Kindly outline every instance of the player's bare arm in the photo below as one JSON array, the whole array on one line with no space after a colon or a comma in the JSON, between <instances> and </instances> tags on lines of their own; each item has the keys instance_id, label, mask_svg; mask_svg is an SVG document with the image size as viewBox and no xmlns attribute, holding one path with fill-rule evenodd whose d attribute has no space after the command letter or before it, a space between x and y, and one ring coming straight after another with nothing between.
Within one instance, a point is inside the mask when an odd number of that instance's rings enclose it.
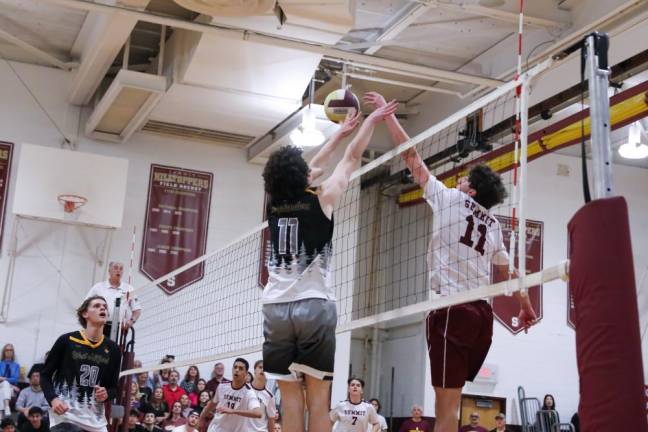
<instances>
[{"instance_id":1,"label":"player's bare arm","mask_svg":"<svg viewBox=\"0 0 648 432\"><path fill-rule=\"evenodd\" d=\"M423 187L427 184L430 176L429 170L415 148L411 148L401 154L416 183ZM395 147L411 139L405 131L396 117L394 113L390 115L385 117L385 121ZM363 101L378 108L386 104L384 97L380 94L376 92L369 92L363 96Z\"/></svg>"},{"instance_id":2,"label":"player's bare arm","mask_svg":"<svg viewBox=\"0 0 648 432\"><path fill-rule=\"evenodd\" d=\"M263 412L261 408L256 408L249 410L239 410L226 407L222 406L223 407L217 407L216 410L218 413L225 414L229 414L236 415L249 418L263 418Z\"/></svg>"},{"instance_id":3,"label":"player's bare arm","mask_svg":"<svg viewBox=\"0 0 648 432\"><path fill-rule=\"evenodd\" d=\"M311 160L309 164L310 172L310 181L313 182L323 174L330 161L331 156L335 152L341 141L353 132L360 122L361 117L361 113L358 112L354 114L349 113L340 127Z\"/></svg>"}]
</instances>

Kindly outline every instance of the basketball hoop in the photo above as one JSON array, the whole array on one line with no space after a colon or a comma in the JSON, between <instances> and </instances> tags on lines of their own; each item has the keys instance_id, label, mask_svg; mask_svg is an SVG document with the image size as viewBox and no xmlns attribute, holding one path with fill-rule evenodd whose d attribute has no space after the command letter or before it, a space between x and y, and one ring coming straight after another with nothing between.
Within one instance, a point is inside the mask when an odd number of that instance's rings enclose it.
<instances>
[{"instance_id":1,"label":"basketball hoop","mask_svg":"<svg viewBox=\"0 0 648 432\"><path fill-rule=\"evenodd\" d=\"M87 203L87 198L78 195L72 194L61 194L57 196L59 202L63 207L65 213L73 213L73 212Z\"/></svg>"}]
</instances>

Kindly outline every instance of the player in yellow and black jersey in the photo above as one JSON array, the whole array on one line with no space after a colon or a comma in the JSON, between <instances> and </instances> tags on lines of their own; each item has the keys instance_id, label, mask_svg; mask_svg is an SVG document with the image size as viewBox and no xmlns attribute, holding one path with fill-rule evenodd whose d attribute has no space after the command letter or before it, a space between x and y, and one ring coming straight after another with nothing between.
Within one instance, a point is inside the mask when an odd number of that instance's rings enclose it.
<instances>
[{"instance_id":1,"label":"player in yellow and black jersey","mask_svg":"<svg viewBox=\"0 0 648 432\"><path fill-rule=\"evenodd\" d=\"M117 345L103 335L103 328L108 318L107 303L103 297L95 296L87 298L77 310L77 314L82 330L61 335L54 344L47 358L41 377L41 384L46 398L50 405L50 429L55 432L74 432L78 431L103 432L107 431L107 423L104 411L104 402L115 397L120 367L120 351Z\"/></svg>"}]
</instances>

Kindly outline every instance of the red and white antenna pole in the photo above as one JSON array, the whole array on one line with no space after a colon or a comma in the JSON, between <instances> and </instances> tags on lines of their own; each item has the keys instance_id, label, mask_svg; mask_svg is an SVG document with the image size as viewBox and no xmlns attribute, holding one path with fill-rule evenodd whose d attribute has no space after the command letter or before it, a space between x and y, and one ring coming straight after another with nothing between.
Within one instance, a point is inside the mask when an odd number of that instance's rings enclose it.
<instances>
[{"instance_id":1,"label":"red and white antenna pole","mask_svg":"<svg viewBox=\"0 0 648 432\"><path fill-rule=\"evenodd\" d=\"M136 225L133 226L130 254L130 262L129 266L128 283L130 285L132 285L132 281L134 262L134 256L136 237Z\"/></svg>"},{"instance_id":2,"label":"red and white antenna pole","mask_svg":"<svg viewBox=\"0 0 648 432\"><path fill-rule=\"evenodd\" d=\"M513 197L513 203L511 211L511 233L509 247L509 275L513 275L515 267L514 263L515 255L517 215L516 213L520 195L518 180L519 153L521 130L521 97L522 85L520 84L515 89L515 116L514 139L514 156L513 179L513 186L514 190ZM524 0L519 0L519 15L517 45L517 66L515 78L516 80L520 78L522 74L522 44L524 25ZM520 227L522 231L526 227ZM521 234L520 237L525 237Z\"/></svg>"}]
</instances>

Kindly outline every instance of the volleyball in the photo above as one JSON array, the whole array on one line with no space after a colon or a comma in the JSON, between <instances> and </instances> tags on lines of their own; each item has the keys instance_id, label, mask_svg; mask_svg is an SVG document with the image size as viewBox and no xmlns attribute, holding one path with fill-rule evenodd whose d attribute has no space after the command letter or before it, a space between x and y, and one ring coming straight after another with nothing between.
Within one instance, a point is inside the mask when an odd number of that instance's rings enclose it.
<instances>
[{"instance_id":1,"label":"volleyball","mask_svg":"<svg viewBox=\"0 0 648 432\"><path fill-rule=\"evenodd\" d=\"M324 104L324 110L327 117L332 121L338 123L343 121L352 109L354 114L358 112L360 107L359 101L355 94L353 94L350 90L342 89L338 89L327 95Z\"/></svg>"}]
</instances>

